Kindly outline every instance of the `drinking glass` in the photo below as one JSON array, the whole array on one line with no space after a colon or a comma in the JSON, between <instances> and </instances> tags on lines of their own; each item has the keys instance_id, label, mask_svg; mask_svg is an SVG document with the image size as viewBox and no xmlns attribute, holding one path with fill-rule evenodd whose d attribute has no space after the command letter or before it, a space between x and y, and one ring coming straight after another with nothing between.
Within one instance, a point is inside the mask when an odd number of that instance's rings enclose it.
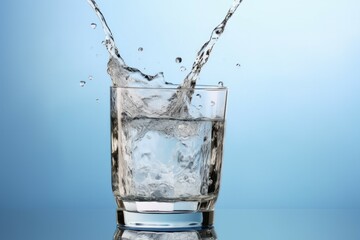
<instances>
[{"instance_id":1,"label":"drinking glass","mask_svg":"<svg viewBox=\"0 0 360 240\"><path fill-rule=\"evenodd\" d=\"M227 87L215 86L198 86L194 88L181 88L174 85L165 88L111 87L111 142L112 164L112 187L117 205L117 217L118 225L132 228L147 229L204 228L213 226L214 205L219 194L223 153L224 132L227 92Z\"/></svg>"}]
</instances>

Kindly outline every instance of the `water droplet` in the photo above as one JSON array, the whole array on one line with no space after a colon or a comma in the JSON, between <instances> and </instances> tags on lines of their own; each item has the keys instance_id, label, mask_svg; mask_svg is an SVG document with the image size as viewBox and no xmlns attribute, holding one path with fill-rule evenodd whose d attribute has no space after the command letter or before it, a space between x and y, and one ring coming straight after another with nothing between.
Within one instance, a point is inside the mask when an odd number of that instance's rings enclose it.
<instances>
[{"instance_id":1,"label":"water droplet","mask_svg":"<svg viewBox=\"0 0 360 240\"><path fill-rule=\"evenodd\" d=\"M214 106L215 104L215 102L213 101L211 101L211 106Z\"/></svg>"},{"instance_id":2,"label":"water droplet","mask_svg":"<svg viewBox=\"0 0 360 240\"><path fill-rule=\"evenodd\" d=\"M80 81L80 87L84 87L86 83L85 81Z\"/></svg>"},{"instance_id":3,"label":"water droplet","mask_svg":"<svg viewBox=\"0 0 360 240\"><path fill-rule=\"evenodd\" d=\"M236 65L236 67L240 67L241 66L238 62Z\"/></svg>"},{"instance_id":4,"label":"water droplet","mask_svg":"<svg viewBox=\"0 0 360 240\"><path fill-rule=\"evenodd\" d=\"M202 96L200 94L196 94L197 97L201 98Z\"/></svg>"},{"instance_id":5,"label":"water droplet","mask_svg":"<svg viewBox=\"0 0 360 240\"><path fill-rule=\"evenodd\" d=\"M182 62L182 58L181 57L177 57L175 60L176 63L181 63Z\"/></svg>"},{"instance_id":6,"label":"water droplet","mask_svg":"<svg viewBox=\"0 0 360 240\"><path fill-rule=\"evenodd\" d=\"M89 75L88 79L91 80L93 80L93 76L91 75Z\"/></svg>"},{"instance_id":7,"label":"water droplet","mask_svg":"<svg viewBox=\"0 0 360 240\"><path fill-rule=\"evenodd\" d=\"M143 47L139 47L138 50L140 52L142 52L144 50Z\"/></svg>"},{"instance_id":8,"label":"water droplet","mask_svg":"<svg viewBox=\"0 0 360 240\"><path fill-rule=\"evenodd\" d=\"M219 81L218 84L220 87L223 87L224 85L222 81Z\"/></svg>"},{"instance_id":9,"label":"water droplet","mask_svg":"<svg viewBox=\"0 0 360 240\"><path fill-rule=\"evenodd\" d=\"M184 72L185 70L186 72L186 67L185 66L181 66L180 69L180 71Z\"/></svg>"},{"instance_id":10,"label":"water droplet","mask_svg":"<svg viewBox=\"0 0 360 240\"><path fill-rule=\"evenodd\" d=\"M97 25L96 23L91 23L90 25L92 29L96 29Z\"/></svg>"}]
</instances>

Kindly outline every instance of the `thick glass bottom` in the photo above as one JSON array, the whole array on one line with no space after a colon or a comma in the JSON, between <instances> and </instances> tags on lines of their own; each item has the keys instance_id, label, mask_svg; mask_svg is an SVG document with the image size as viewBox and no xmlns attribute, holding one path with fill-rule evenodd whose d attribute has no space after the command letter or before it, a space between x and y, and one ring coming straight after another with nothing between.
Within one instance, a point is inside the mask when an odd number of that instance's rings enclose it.
<instances>
[{"instance_id":1,"label":"thick glass bottom","mask_svg":"<svg viewBox=\"0 0 360 240\"><path fill-rule=\"evenodd\" d=\"M212 211L214 208L216 197L212 197L208 199L192 200L168 199L161 201L137 200L127 200L116 198L117 206L118 204L118 209L130 212L153 213L166 213L181 212L179 213L188 212L203 212Z\"/></svg>"},{"instance_id":2,"label":"thick glass bottom","mask_svg":"<svg viewBox=\"0 0 360 240\"><path fill-rule=\"evenodd\" d=\"M117 210L117 222L120 227L124 227L132 229L155 230L159 230L163 229L165 230L188 229L199 229L208 228L213 225L214 213L213 211L195 212L159 212L155 213L145 212L133 212L121 210Z\"/></svg>"}]
</instances>

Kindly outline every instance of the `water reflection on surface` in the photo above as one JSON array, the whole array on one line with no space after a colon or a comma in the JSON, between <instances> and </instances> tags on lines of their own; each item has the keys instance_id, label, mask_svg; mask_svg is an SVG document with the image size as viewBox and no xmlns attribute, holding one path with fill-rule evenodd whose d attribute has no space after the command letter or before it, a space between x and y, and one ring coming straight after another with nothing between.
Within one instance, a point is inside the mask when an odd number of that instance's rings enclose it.
<instances>
[{"instance_id":1,"label":"water reflection on surface","mask_svg":"<svg viewBox=\"0 0 360 240\"><path fill-rule=\"evenodd\" d=\"M97 240L101 239L128 240L197 240L201 239L208 240L269 240L360 240L360 209L281 209L243 209L227 210L221 209L216 211L215 224L216 235L214 229L198 231L166 232L123 230L118 229L114 235L116 228L116 221L114 210L110 209L68 209L42 210L34 209L0 210L0 240L20 240L24 239L35 240Z\"/></svg>"},{"instance_id":2,"label":"water reflection on surface","mask_svg":"<svg viewBox=\"0 0 360 240\"><path fill-rule=\"evenodd\" d=\"M143 231L117 228L114 236L114 240L218 240L214 229L192 230L185 231L187 230L172 232L167 232L147 231L149 230Z\"/></svg>"}]
</instances>

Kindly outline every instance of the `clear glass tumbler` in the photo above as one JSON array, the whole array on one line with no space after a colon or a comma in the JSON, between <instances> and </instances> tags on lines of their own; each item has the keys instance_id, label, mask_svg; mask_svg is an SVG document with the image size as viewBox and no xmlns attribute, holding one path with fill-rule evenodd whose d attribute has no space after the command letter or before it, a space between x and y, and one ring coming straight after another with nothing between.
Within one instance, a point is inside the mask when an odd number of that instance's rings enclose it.
<instances>
[{"instance_id":1,"label":"clear glass tumbler","mask_svg":"<svg viewBox=\"0 0 360 240\"><path fill-rule=\"evenodd\" d=\"M219 193L223 152L224 130L227 93L227 88L216 86L198 86L194 89L184 89L171 84L169 88L151 88L111 87L111 140L112 162L112 187L117 205L117 215L118 225L132 228L147 229L202 228L212 226L214 206Z\"/></svg>"}]
</instances>

